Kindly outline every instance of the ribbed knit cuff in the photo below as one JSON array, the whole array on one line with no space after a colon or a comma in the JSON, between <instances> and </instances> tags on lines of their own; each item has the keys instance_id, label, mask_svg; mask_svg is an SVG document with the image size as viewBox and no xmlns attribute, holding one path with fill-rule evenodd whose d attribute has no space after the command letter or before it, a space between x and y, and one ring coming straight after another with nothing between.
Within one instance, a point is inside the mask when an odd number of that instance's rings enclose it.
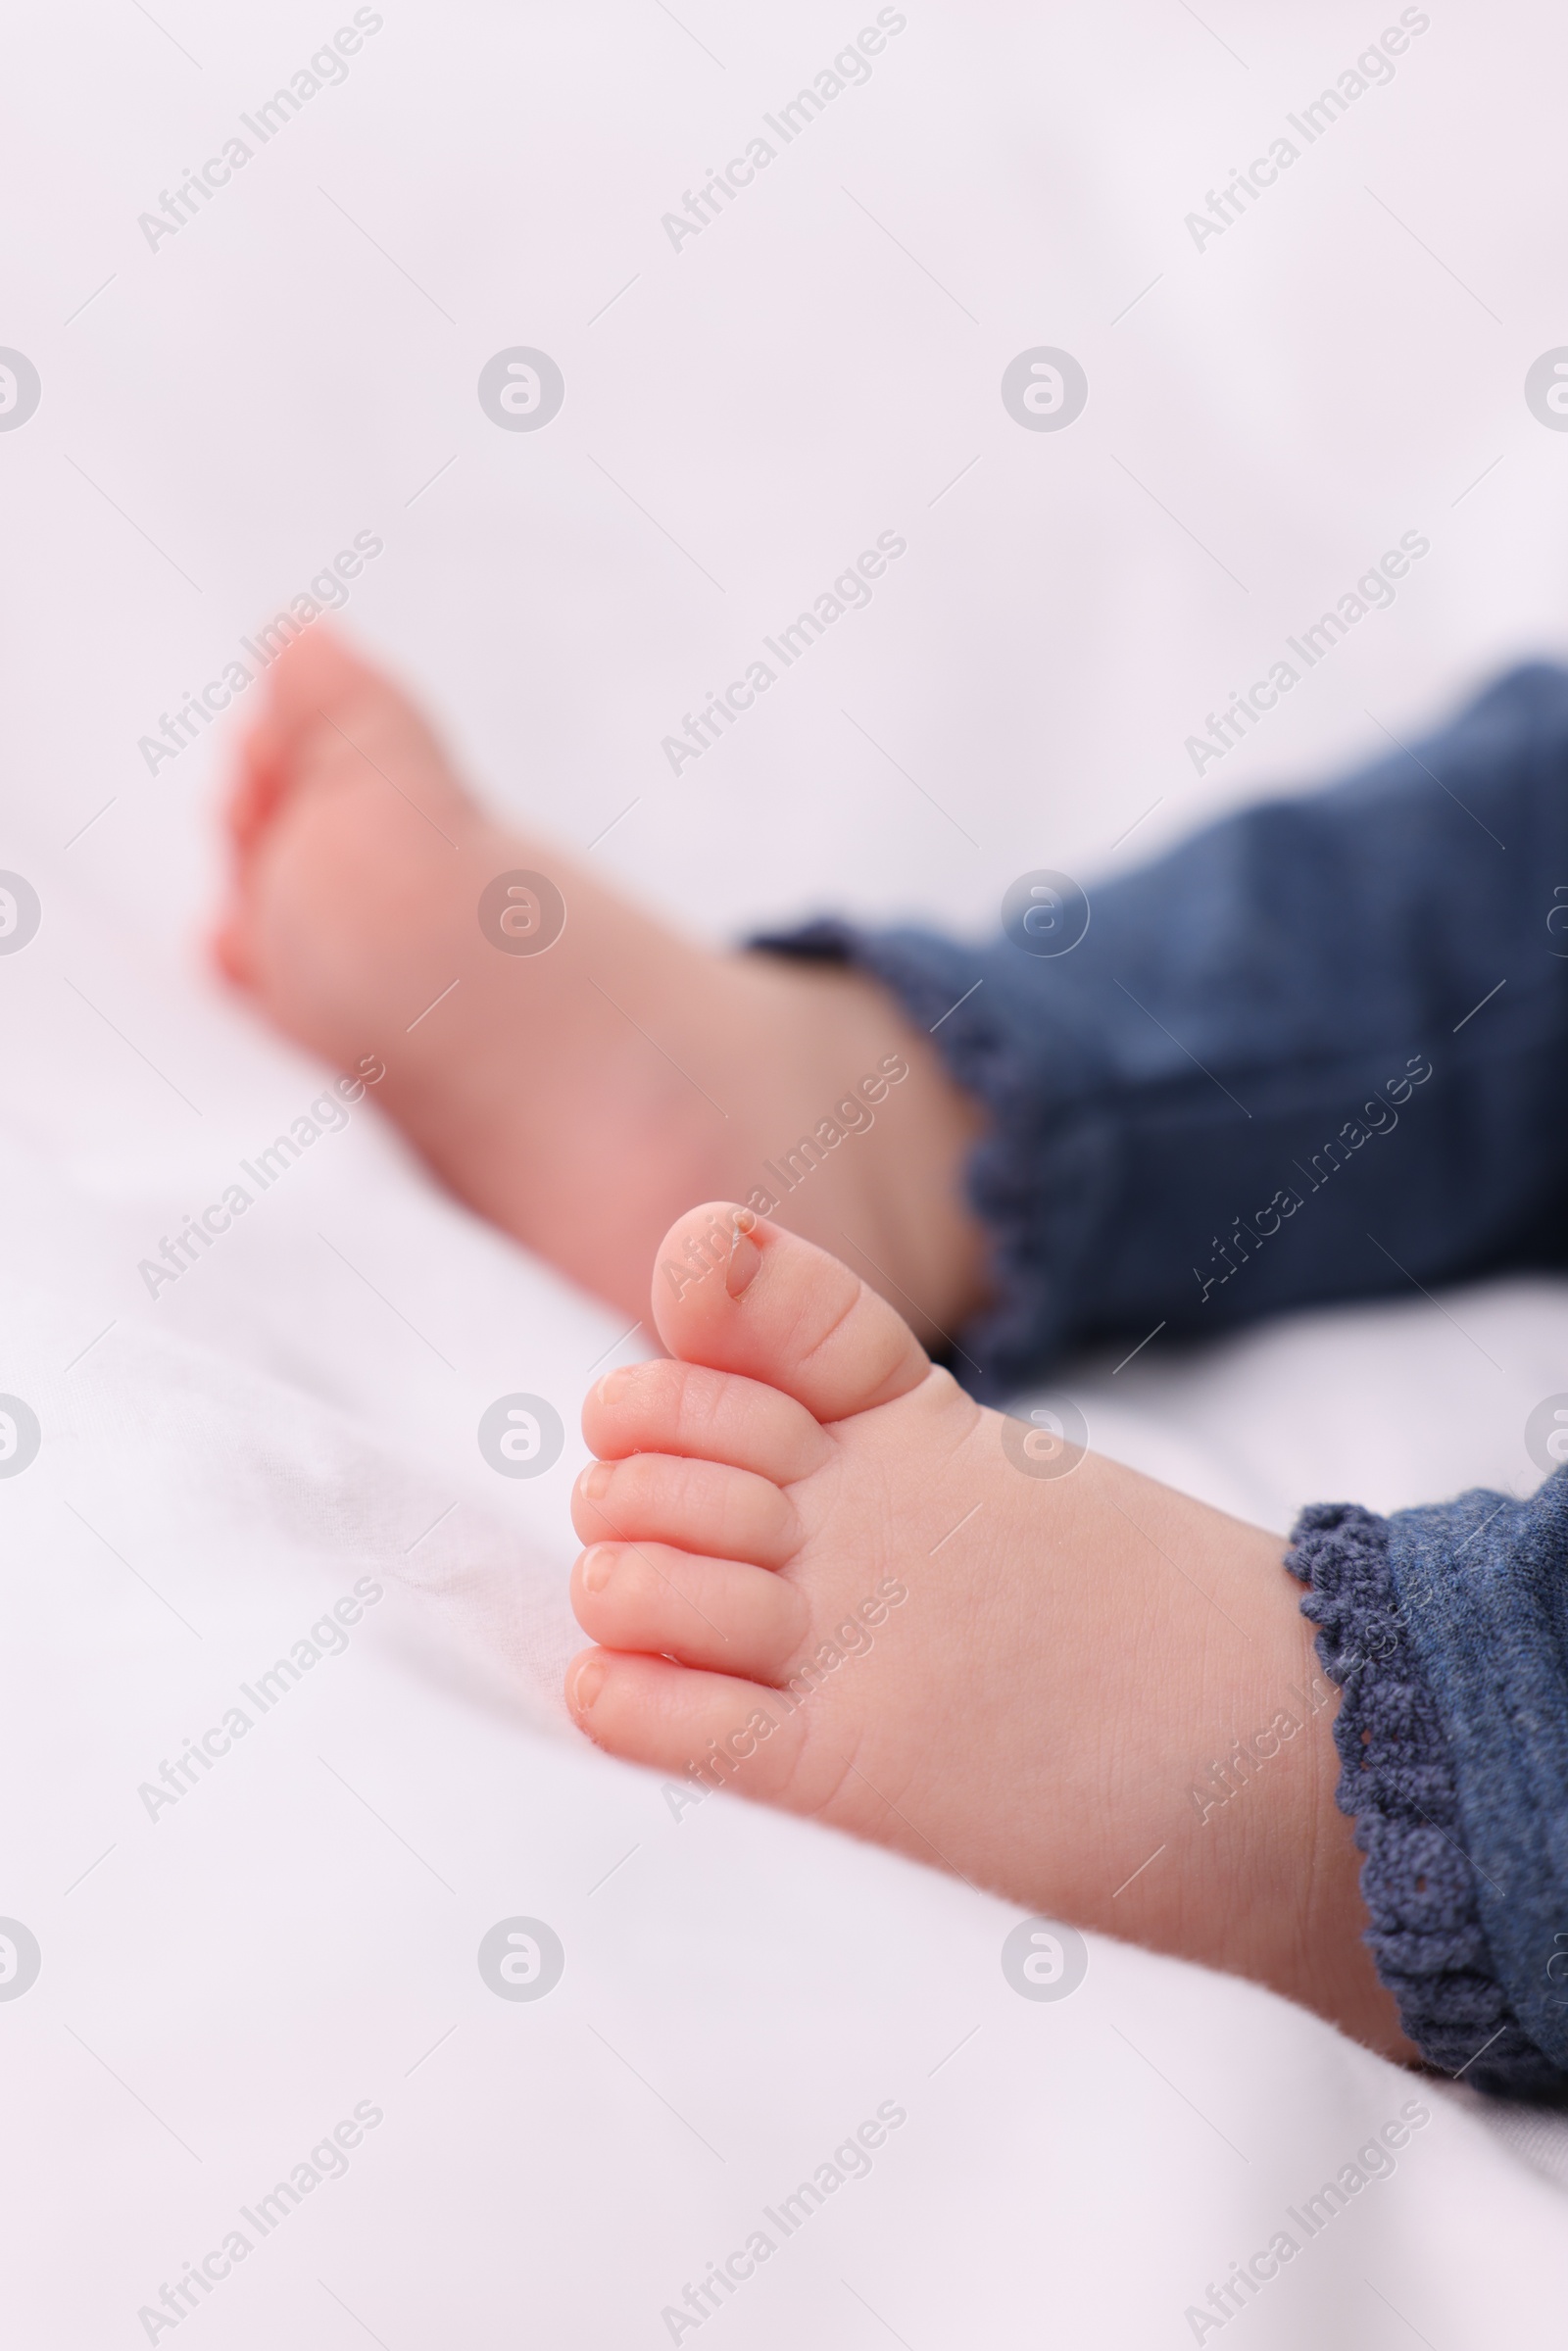
<instances>
[{"instance_id":1,"label":"ribbed knit cuff","mask_svg":"<svg viewBox=\"0 0 1568 2351\"><path fill-rule=\"evenodd\" d=\"M1365 1937L1381 1978L1397 2002L1404 2033L1433 2067L1497 2095L1561 2101L1568 2096L1568 2079L1526 2034L1499 1981L1480 1913L1474 1865L1466 1858L1453 1754L1408 1631L1390 1564L1388 1522L1355 1504L1319 1504L1300 1513L1286 1565L1308 1589L1300 1609L1318 1629L1317 1648L1326 1673L1344 1693L1333 1732L1342 1767L1336 1801L1355 1823L1355 1842L1365 1857L1359 1882L1370 1919Z\"/></svg>"}]
</instances>

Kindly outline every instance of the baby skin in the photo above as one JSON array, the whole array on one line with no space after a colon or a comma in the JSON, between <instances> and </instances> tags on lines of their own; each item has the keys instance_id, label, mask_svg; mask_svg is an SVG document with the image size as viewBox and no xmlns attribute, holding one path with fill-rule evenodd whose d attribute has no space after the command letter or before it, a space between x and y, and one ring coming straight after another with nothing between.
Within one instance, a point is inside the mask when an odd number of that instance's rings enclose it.
<instances>
[{"instance_id":1,"label":"baby skin","mask_svg":"<svg viewBox=\"0 0 1568 2351\"><path fill-rule=\"evenodd\" d=\"M899 1314L839 1260L729 1202L679 1219L658 1254L652 1311L668 1358L612 1370L587 1396L582 1427L598 1461L576 1485L573 1607L595 1646L572 1661L566 1692L575 1720L605 1749L677 1777L690 1774L947 1869L1037 1912L1257 1979L1393 2057L1412 2055L1366 1953L1351 1827L1335 1805L1331 1709L1301 1706L1316 1664L1279 1541L1093 1453L1045 1452L1045 1477L1019 1465L1022 1425L977 1406L926 1353ZM1189 1791L1237 1736L1283 1712L1301 1723L1228 1805L1204 1818Z\"/></svg>"},{"instance_id":2,"label":"baby skin","mask_svg":"<svg viewBox=\"0 0 1568 2351\"><path fill-rule=\"evenodd\" d=\"M267 673L265 712L246 738L228 809L233 885L215 946L220 965L289 1036L346 1069L370 1051L386 1065L376 1098L447 1185L472 1207L633 1318L647 1311L647 1269L658 1240L683 1206L720 1193L746 1198L766 1181L761 1171L884 1063L904 1069L893 1115L868 1119L789 1197L788 1222L858 1262L933 1339L979 1303L984 1241L964 1206L961 1170L981 1119L948 1078L934 1047L870 981L844 970L700 947L609 889L591 868L492 821L464 789L428 726L404 693L319 626L291 645ZM501 953L476 915L486 886L516 871L544 872L565 902L565 927L544 954Z\"/></svg>"},{"instance_id":3,"label":"baby skin","mask_svg":"<svg viewBox=\"0 0 1568 2351\"><path fill-rule=\"evenodd\" d=\"M666 1357L612 1371L587 1396L582 1425L598 1463L577 1483L572 1605L592 1641L567 1675L572 1716L605 1750L683 1780L690 1774L940 1867L1037 1912L1258 1980L1400 2060L1412 2056L1366 1953L1351 1827L1334 1804L1333 1706L1299 1699L1320 1678L1280 1542L1093 1453L1029 1462L1018 1424L976 1406L921 1347L982 1302L983 1240L963 1203L961 1169L981 1122L927 1042L867 980L695 947L472 803L414 707L385 679L318 628L274 663L229 808L235 880L217 954L277 1026L345 1068L372 1051L385 1062L381 1103L460 1198L627 1312L649 1317ZM787 1203L791 1230L741 1207L760 1165L889 1055L907 1066L897 1109L825 1162ZM516 869L548 872L568 906L563 935L536 957L496 953L475 917L486 885ZM1212 1762L1282 1714L1298 1725L1223 1809L1192 1799Z\"/></svg>"}]
</instances>

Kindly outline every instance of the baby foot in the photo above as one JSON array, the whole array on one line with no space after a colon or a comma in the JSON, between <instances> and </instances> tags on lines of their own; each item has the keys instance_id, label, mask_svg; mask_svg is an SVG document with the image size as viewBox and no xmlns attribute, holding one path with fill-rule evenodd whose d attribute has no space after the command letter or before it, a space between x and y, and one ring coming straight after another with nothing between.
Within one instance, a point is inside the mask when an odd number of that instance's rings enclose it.
<instances>
[{"instance_id":1,"label":"baby foot","mask_svg":"<svg viewBox=\"0 0 1568 2351\"><path fill-rule=\"evenodd\" d=\"M575 1719L601 1746L685 1783L726 1787L943 1867L1035 1910L1258 1979L1391 2053L1408 2053L1366 1952L1351 1826L1335 1807L1331 1706L1309 1712L1226 1815L1204 1820L1189 1791L1210 1763L1314 1682L1316 1664L1278 1541L1093 1454L1060 1453L1034 1475L1016 1424L975 1405L926 1354L893 1308L818 1249L722 1202L680 1219L658 1253L653 1311L670 1358L613 1370L589 1393L582 1425L599 1461L577 1484L573 1607L597 1646L572 1662L566 1691Z\"/></svg>"},{"instance_id":2,"label":"baby foot","mask_svg":"<svg viewBox=\"0 0 1568 2351\"><path fill-rule=\"evenodd\" d=\"M784 1211L801 1230L836 1240L845 1227L937 1326L955 1327L978 1300L980 1239L961 1198L960 1169L978 1121L928 1045L874 985L847 971L707 951L666 930L543 844L501 828L469 798L421 716L396 687L319 625L293 643L268 672L266 710L246 742L227 815L234 861L231 903L215 943L221 965L290 1036L346 1068L372 1052L386 1064L376 1097L450 1187L479 1211L630 1314L644 1312L648 1256L673 1214L695 1196L761 1185L763 1160L791 1150L858 1080L891 1057L908 1072L888 1111L811 1171ZM543 954L503 953L479 924L479 899L497 876L544 871L565 904L564 929Z\"/></svg>"}]
</instances>

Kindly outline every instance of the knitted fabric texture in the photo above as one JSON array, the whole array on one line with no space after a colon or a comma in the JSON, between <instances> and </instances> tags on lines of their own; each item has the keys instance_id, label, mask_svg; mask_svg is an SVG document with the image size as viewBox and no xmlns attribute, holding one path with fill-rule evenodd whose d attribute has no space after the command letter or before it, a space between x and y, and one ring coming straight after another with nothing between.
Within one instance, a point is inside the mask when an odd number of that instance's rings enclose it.
<instances>
[{"instance_id":1,"label":"knitted fabric texture","mask_svg":"<svg viewBox=\"0 0 1568 2351\"><path fill-rule=\"evenodd\" d=\"M1389 1522L1353 1503L1313 1504L1300 1513L1286 1565L1308 1589L1301 1612L1318 1629L1317 1647L1324 1669L1343 1693L1334 1733L1342 1767L1337 1803L1355 1823L1355 1842L1365 1857L1359 1884L1371 1919L1365 1937L1381 1979L1396 1999L1404 2032L1431 2066L1495 2094L1560 2101L1568 2096L1568 2080L1525 2033L1499 1981L1477 1902L1475 1868L1464 1856L1454 1762L1435 1702L1411 1642L1389 1562Z\"/></svg>"}]
</instances>

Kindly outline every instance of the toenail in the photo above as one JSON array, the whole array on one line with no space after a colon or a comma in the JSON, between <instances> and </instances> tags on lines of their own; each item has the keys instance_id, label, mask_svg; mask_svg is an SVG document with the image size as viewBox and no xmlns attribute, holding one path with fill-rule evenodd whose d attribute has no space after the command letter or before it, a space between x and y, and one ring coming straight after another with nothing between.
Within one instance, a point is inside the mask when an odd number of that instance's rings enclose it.
<instances>
[{"instance_id":1,"label":"toenail","mask_svg":"<svg viewBox=\"0 0 1568 2351\"><path fill-rule=\"evenodd\" d=\"M598 1401L602 1404L609 1405L619 1399L634 1380L637 1366L619 1366L606 1374L597 1386L595 1393Z\"/></svg>"},{"instance_id":2,"label":"toenail","mask_svg":"<svg viewBox=\"0 0 1568 2351\"><path fill-rule=\"evenodd\" d=\"M602 1593L612 1581L616 1569L617 1559L613 1545L602 1544L593 1547L584 1554L580 1570L580 1580L585 1591L594 1593Z\"/></svg>"},{"instance_id":3,"label":"toenail","mask_svg":"<svg viewBox=\"0 0 1568 2351\"><path fill-rule=\"evenodd\" d=\"M597 1462L584 1472L579 1481L578 1490L583 1498L592 1501L601 1500L610 1490L613 1477L613 1466L607 1462Z\"/></svg>"},{"instance_id":4,"label":"toenail","mask_svg":"<svg viewBox=\"0 0 1568 2351\"><path fill-rule=\"evenodd\" d=\"M735 1211L730 1238L730 1251L726 1272L727 1293L733 1298L740 1297L753 1280L761 1263L761 1251L751 1237L758 1220L751 1210L742 1208Z\"/></svg>"},{"instance_id":5,"label":"toenail","mask_svg":"<svg viewBox=\"0 0 1568 2351\"><path fill-rule=\"evenodd\" d=\"M579 1714L591 1711L601 1692L608 1670L608 1661L600 1654L590 1654L579 1663L571 1674L567 1690L568 1704Z\"/></svg>"}]
</instances>

